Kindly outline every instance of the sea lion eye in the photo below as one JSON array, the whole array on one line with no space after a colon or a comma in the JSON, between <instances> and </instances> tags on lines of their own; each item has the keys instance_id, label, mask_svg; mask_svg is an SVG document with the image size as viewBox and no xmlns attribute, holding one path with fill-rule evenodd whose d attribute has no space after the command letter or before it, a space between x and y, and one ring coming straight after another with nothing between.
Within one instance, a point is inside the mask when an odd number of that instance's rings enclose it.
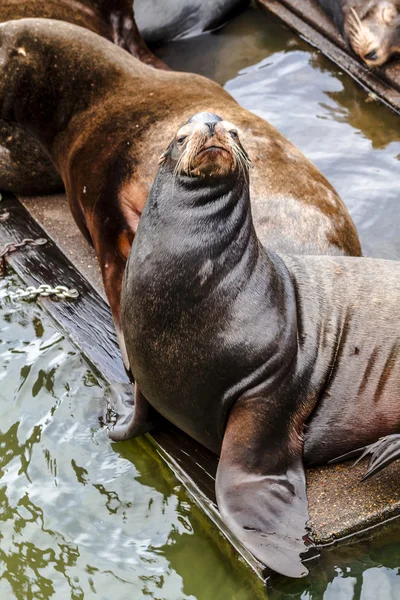
<instances>
[{"instance_id":1,"label":"sea lion eye","mask_svg":"<svg viewBox=\"0 0 400 600\"><path fill-rule=\"evenodd\" d=\"M187 137L187 135L183 135L185 136L181 136L177 138L177 143L180 145L182 145Z\"/></svg>"},{"instance_id":2,"label":"sea lion eye","mask_svg":"<svg viewBox=\"0 0 400 600\"><path fill-rule=\"evenodd\" d=\"M364 56L364 59L371 61L374 61L378 59L378 55L376 51L374 49Z\"/></svg>"},{"instance_id":3,"label":"sea lion eye","mask_svg":"<svg viewBox=\"0 0 400 600\"><path fill-rule=\"evenodd\" d=\"M234 130L232 130L229 132L232 138L234 139L238 139L238 132Z\"/></svg>"}]
</instances>

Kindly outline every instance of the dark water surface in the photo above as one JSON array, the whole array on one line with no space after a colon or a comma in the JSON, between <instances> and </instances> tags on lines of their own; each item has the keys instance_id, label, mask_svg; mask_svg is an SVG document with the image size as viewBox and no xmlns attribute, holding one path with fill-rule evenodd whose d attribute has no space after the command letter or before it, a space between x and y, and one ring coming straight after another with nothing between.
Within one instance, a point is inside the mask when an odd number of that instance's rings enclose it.
<instances>
[{"instance_id":1,"label":"dark water surface","mask_svg":"<svg viewBox=\"0 0 400 600\"><path fill-rule=\"evenodd\" d=\"M274 580L272 589L260 592L254 576L234 558L209 521L196 508L170 470L164 466L147 439L112 445L98 425L103 403L103 391L83 359L35 303L13 303L4 296L20 282L11 275L0 282L0 600L14 599L197 600L255 600L259 598L309 600L398 600L400 596L400 529L392 525L371 540L361 541L324 553L305 581ZM219 80L244 105L270 121L310 158L334 184L346 202L360 232L366 255L400 259L399 159L400 155L399 118L376 102L366 102L367 94L334 66L290 32L267 19L264 13L250 10L218 34L172 44L158 52L172 67L200 72Z\"/></svg>"}]
</instances>

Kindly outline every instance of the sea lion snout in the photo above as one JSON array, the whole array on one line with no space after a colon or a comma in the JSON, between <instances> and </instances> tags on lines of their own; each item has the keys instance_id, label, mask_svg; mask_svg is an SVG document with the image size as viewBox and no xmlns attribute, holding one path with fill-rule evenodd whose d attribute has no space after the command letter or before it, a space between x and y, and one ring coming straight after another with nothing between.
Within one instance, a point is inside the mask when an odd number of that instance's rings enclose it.
<instances>
[{"instance_id":1,"label":"sea lion snout","mask_svg":"<svg viewBox=\"0 0 400 600\"><path fill-rule=\"evenodd\" d=\"M367 6L365 10L352 7L349 14L345 27L346 32L351 46L356 54L370 67L377 67L383 64L395 53L400 51L400 4L399 0L376 0Z\"/></svg>"},{"instance_id":2,"label":"sea lion snout","mask_svg":"<svg viewBox=\"0 0 400 600\"><path fill-rule=\"evenodd\" d=\"M160 162L164 161L168 155L176 164L175 171L184 175L197 176L225 176L235 171L237 165L250 166L251 162L246 152L240 142L240 133L237 127L233 124L212 113L204 112L195 115L189 119L185 125L179 129L175 137L161 157Z\"/></svg>"}]
</instances>

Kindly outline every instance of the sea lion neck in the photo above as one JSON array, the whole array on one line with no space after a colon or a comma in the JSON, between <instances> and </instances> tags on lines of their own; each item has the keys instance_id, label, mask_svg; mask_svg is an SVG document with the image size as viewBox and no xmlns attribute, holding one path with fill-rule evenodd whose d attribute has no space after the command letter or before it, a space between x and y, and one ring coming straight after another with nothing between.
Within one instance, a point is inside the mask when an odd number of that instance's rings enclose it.
<instances>
[{"instance_id":1,"label":"sea lion neck","mask_svg":"<svg viewBox=\"0 0 400 600\"><path fill-rule=\"evenodd\" d=\"M162 227L168 231L168 236L163 235L160 241L155 243L165 247L166 254L171 256L171 266L173 270L173 256L181 250L183 243L190 252L193 267L204 262L205 257L218 262L221 267L226 264L222 257L230 255L228 262L231 266L235 260L240 260L244 252L252 254L251 249L259 244L253 226L249 196L249 185L246 174L237 170L227 177L196 177L175 175L171 164L166 163L160 167L145 207L138 229L138 234L144 231L157 237L157 231Z\"/></svg>"},{"instance_id":2,"label":"sea lion neck","mask_svg":"<svg viewBox=\"0 0 400 600\"><path fill-rule=\"evenodd\" d=\"M243 210L251 209L250 208L248 174L237 168L226 176L208 176L200 175L194 176L190 174L175 174L175 165L171 162L161 166L158 179L163 180L163 192L162 197L168 198L167 190L169 186L174 192L174 202L179 206L185 206L198 207L203 206L211 208L214 204L227 205L231 205L239 203Z\"/></svg>"}]
</instances>

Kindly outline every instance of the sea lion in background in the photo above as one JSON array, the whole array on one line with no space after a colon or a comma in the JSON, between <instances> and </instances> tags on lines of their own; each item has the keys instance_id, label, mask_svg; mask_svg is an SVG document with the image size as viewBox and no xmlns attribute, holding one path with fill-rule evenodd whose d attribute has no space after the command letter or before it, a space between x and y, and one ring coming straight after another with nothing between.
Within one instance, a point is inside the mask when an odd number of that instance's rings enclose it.
<instances>
[{"instance_id":1,"label":"sea lion in background","mask_svg":"<svg viewBox=\"0 0 400 600\"><path fill-rule=\"evenodd\" d=\"M306 550L304 539L308 514L303 457L308 464L322 464L341 454L377 440L380 436L400 432L400 262L343 257L313 256L283 257L262 246L254 228L249 197L248 155L237 126L215 115L197 115L178 131L161 158L161 164L142 214L125 271L121 300L123 334L136 386L136 410L129 433L137 434L149 424L154 409L220 457L216 480L216 494L220 513L231 530L260 561L285 576L300 577L308 573L298 556Z\"/></svg>"},{"instance_id":2,"label":"sea lion in background","mask_svg":"<svg viewBox=\"0 0 400 600\"><path fill-rule=\"evenodd\" d=\"M137 28L134 17L133 0L0 0L0 22L31 17L55 19L81 26L113 42L144 62L158 68L168 68L148 49ZM22 194L34 194L51 193L62 189L63 183L53 164L41 146L19 128L0 120L0 189Z\"/></svg>"},{"instance_id":3,"label":"sea lion in background","mask_svg":"<svg viewBox=\"0 0 400 600\"><path fill-rule=\"evenodd\" d=\"M177 39L191 37L220 28L249 5L249 0L193 0L189 2L182 0L135 0L135 15L138 26L144 39L151 45L159 45Z\"/></svg>"},{"instance_id":4,"label":"sea lion in background","mask_svg":"<svg viewBox=\"0 0 400 600\"><path fill-rule=\"evenodd\" d=\"M384 64L395 54L400 52L400 0L316 0L337 26L341 34L353 50L368 67L377 67Z\"/></svg>"},{"instance_id":5,"label":"sea lion in background","mask_svg":"<svg viewBox=\"0 0 400 600\"><path fill-rule=\"evenodd\" d=\"M311 163L267 122L239 106L233 98L217 84L199 75L153 69L95 34L64 22L41 19L27 19L0 24L0 117L17 125L34 137L46 151L63 179L72 213L82 232L93 244L100 262L104 284L123 351L120 323L120 291L125 265L140 217L157 169L158 156L178 127L194 112L206 111L221 112L241 127L243 140L251 152L254 165L251 178L252 202L255 225L260 239L275 249L284 252L315 254L360 255L361 251L356 230L345 206L333 188Z\"/></svg>"}]
</instances>

